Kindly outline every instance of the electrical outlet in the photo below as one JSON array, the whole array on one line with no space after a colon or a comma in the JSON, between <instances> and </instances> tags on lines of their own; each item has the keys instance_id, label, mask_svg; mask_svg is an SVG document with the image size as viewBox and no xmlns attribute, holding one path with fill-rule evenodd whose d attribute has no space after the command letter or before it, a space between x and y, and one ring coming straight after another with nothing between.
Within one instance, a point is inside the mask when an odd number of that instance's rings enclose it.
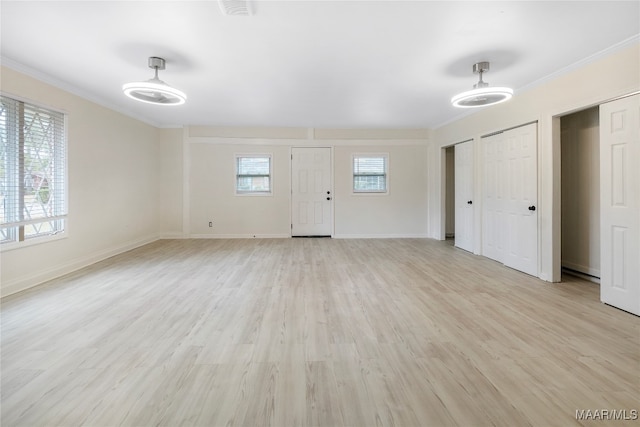
<instances>
[{"instance_id":1,"label":"electrical outlet","mask_svg":"<svg viewBox=\"0 0 640 427\"><path fill-rule=\"evenodd\" d=\"M213 227L213 223L211 220L208 225L211 229Z\"/></svg>"}]
</instances>

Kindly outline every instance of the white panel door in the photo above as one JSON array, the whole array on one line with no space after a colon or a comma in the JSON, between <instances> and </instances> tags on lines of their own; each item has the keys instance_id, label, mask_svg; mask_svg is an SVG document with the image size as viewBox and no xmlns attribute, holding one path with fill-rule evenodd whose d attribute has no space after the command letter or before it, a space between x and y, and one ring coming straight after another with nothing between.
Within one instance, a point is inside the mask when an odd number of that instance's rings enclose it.
<instances>
[{"instance_id":1,"label":"white panel door","mask_svg":"<svg viewBox=\"0 0 640 427\"><path fill-rule=\"evenodd\" d=\"M506 192L506 224L503 224L503 230L506 229L504 258L503 263L510 267L534 276L538 276L538 243L537 168L537 123L527 125L503 132L506 151L506 174L505 178Z\"/></svg>"},{"instance_id":2,"label":"white panel door","mask_svg":"<svg viewBox=\"0 0 640 427\"><path fill-rule=\"evenodd\" d=\"M292 236L331 236L333 228L332 215L332 181L331 148L299 148L293 147L292 152L292 170L291 174L292 188Z\"/></svg>"},{"instance_id":3,"label":"white panel door","mask_svg":"<svg viewBox=\"0 0 640 427\"><path fill-rule=\"evenodd\" d=\"M640 94L601 105L600 110L600 136L601 222L601 301L640 316L640 151Z\"/></svg>"},{"instance_id":4,"label":"white panel door","mask_svg":"<svg viewBox=\"0 0 640 427\"><path fill-rule=\"evenodd\" d=\"M505 164L505 142L504 137L502 133L482 139L484 166L482 217L482 255L503 263L504 257L504 245L505 235L504 231L506 199Z\"/></svg>"},{"instance_id":5,"label":"white panel door","mask_svg":"<svg viewBox=\"0 0 640 427\"><path fill-rule=\"evenodd\" d=\"M533 123L496 134L482 139L484 166L482 221L482 245L483 255L501 262L510 267L534 276L538 276L538 243L537 168L537 124Z\"/></svg>"},{"instance_id":6,"label":"white panel door","mask_svg":"<svg viewBox=\"0 0 640 427\"><path fill-rule=\"evenodd\" d=\"M474 222L473 195L473 174L474 170L473 151L473 141L456 144L454 148L455 159L455 246L468 251L473 252L473 226Z\"/></svg>"}]
</instances>

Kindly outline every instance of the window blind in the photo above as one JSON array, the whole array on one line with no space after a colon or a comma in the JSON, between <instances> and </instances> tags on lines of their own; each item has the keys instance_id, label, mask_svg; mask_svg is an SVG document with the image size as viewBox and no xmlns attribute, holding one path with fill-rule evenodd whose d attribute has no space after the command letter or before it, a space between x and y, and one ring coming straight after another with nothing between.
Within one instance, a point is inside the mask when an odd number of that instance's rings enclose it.
<instances>
[{"instance_id":1,"label":"window blind","mask_svg":"<svg viewBox=\"0 0 640 427\"><path fill-rule=\"evenodd\" d=\"M236 193L267 193L271 192L271 156L236 156Z\"/></svg>"},{"instance_id":2,"label":"window blind","mask_svg":"<svg viewBox=\"0 0 640 427\"><path fill-rule=\"evenodd\" d=\"M353 192L387 192L387 156L365 156L355 155L353 158Z\"/></svg>"},{"instance_id":3,"label":"window blind","mask_svg":"<svg viewBox=\"0 0 640 427\"><path fill-rule=\"evenodd\" d=\"M66 188L66 148L64 124L64 114L4 96L0 96L0 238L3 242L24 240L28 238L58 233L64 229L64 219L67 213Z\"/></svg>"}]
</instances>

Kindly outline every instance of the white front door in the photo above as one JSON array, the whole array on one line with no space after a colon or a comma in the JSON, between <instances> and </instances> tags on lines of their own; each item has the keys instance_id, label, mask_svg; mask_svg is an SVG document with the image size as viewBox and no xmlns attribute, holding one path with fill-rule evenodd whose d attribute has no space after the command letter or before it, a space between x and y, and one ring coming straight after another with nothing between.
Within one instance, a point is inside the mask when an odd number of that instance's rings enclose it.
<instances>
[{"instance_id":1,"label":"white front door","mask_svg":"<svg viewBox=\"0 0 640 427\"><path fill-rule=\"evenodd\" d=\"M640 95L636 95L600 105L600 133L601 257L601 281L600 285L601 301L640 316L640 120Z\"/></svg>"},{"instance_id":2,"label":"white front door","mask_svg":"<svg viewBox=\"0 0 640 427\"><path fill-rule=\"evenodd\" d=\"M455 157L455 246L468 251L473 252L473 226L474 222L473 195L473 167L474 163L473 154L473 141L456 144L454 148Z\"/></svg>"},{"instance_id":3,"label":"white front door","mask_svg":"<svg viewBox=\"0 0 640 427\"><path fill-rule=\"evenodd\" d=\"M332 186L331 148L303 148L293 147L292 152L292 168L291 172L292 190L292 236L331 236L333 228L332 213L332 203L333 197Z\"/></svg>"},{"instance_id":4,"label":"white front door","mask_svg":"<svg viewBox=\"0 0 640 427\"><path fill-rule=\"evenodd\" d=\"M509 130L504 132L506 155L506 171L505 184L507 189L506 196L506 234L504 258L504 264L510 267L534 276L538 276L538 221L537 190L537 124L533 123L528 125Z\"/></svg>"}]
</instances>

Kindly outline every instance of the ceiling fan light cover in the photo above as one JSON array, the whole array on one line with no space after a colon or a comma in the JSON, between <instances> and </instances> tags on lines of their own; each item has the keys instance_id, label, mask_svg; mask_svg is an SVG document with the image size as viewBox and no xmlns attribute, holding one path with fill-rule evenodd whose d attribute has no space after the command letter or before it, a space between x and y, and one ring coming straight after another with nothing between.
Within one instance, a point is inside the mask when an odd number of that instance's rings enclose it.
<instances>
[{"instance_id":1,"label":"ceiling fan light cover","mask_svg":"<svg viewBox=\"0 0 640 427\"><path fill-rule=\"evenodd\" d=\"M513 97L513 91L511 88L503 87L482 87L461 93L453 97L451 100L452 105L459 108L474 108L497 104L507 101Z\"/></svg>"},{"instance_id":2,"label":"ceiling fan light cover","mask_svg":"<svg viewBox=\"0 0 640 427\"><path fill-rule=\"evenodd\" d=\"M124 84L122 89L126 96L138 101L150 104L159 105L181 105L185 103L187 98L185 93L170 86L158 78L158 70L165 70L165 59L158 57L149 57L148 62L149 68L155 69L155 77L149 80L141 82L133 82Z\"/></svg>"},{"instance_id":3,"label":"ceiling fan light cover","mask_svg":"<svg viewBox=\"0 0 640 427\"><path fill-rule=\"evenodd\" d=\"M152 79L144 82L135 82L124 84L122 88L125 94L132 99L151 104L160 105L181 105L185 103L187 98L185 93L168 85L162 81L157 79Z\"/></svg>"}]
</instances>

